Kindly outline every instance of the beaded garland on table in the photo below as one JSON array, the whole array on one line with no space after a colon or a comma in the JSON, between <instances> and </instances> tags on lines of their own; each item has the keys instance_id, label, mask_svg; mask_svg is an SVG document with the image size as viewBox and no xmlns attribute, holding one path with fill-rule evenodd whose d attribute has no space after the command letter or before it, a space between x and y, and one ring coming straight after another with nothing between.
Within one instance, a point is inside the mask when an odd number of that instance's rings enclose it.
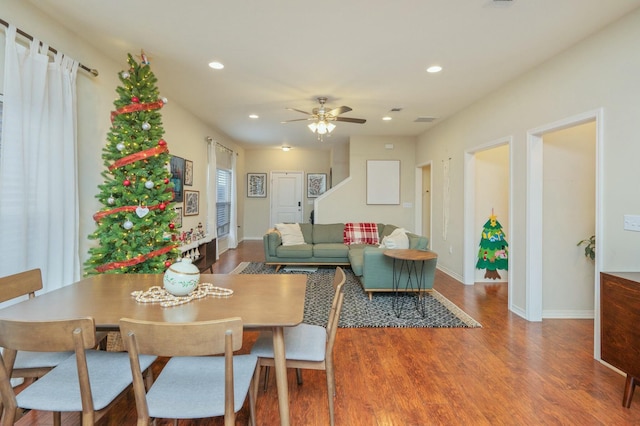
<instances>
[{"instance_id":1,"label":"beaded garland on table","mask_svg":"<svg viewBox=\"0 0 640 426\"><path fill-rule=\"evenodd\" d=\"M217 287L210 283L201 283L191 292L185 296L174 296L165 289L159 286L153 286L145 291L135 291L131 293L137 302L142 303L160 303L160 306L165 307L177 306L191 301L209 296L220 298L225 298L229 297L233 294L233 290L226 288Z\"/></svg>"}]
</instances>

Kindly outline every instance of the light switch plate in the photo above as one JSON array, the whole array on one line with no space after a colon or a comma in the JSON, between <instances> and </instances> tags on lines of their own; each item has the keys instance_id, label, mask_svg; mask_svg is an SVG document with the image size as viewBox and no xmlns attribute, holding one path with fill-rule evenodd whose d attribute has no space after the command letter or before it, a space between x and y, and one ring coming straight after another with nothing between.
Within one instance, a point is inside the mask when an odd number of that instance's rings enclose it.
<instances>
[{"instance_id":1,"label":"light switch plate","mask_svg":"<svg viewBox=\"0 0 640 426\"><path fill-rule=\"evenodd\" d=\"M640 232L640 215L624 215L624 230L628 230L633 231Z\"/></svg>"}]
</instances>

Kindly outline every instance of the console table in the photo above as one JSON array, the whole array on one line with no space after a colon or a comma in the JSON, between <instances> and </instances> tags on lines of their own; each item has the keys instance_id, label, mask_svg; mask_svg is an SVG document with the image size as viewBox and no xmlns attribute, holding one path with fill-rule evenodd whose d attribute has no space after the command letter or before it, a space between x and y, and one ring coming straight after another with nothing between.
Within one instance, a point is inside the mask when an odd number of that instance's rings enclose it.
<instances>
[{"instance_id":1,"label":"console table","mask_svg":"<svg viewBox=\"0 0 640 426\"><path fill-rule=\"evenodd\" d=\"M640 272L609 273L601 272L600 278L601 294L601 359L627 374L622 405L629 409L635 387L640 382L640 327L637 326L640 322Z\"/></svg>"},{"instance_id":2,"label":"console table","mask_svg":"<svg viewBox=\"0 0 640 426\"><path fill-rule=\"evenodd\" d=\"M198 240L194 242L180 246L179 249L183 254L197 249L199 256L194 258L192 256L192 263L202 272L209 270L213 273L212 265L216 262L216 238L212 238L206 237L206 238Z\"/></svg>"}]
</instances>

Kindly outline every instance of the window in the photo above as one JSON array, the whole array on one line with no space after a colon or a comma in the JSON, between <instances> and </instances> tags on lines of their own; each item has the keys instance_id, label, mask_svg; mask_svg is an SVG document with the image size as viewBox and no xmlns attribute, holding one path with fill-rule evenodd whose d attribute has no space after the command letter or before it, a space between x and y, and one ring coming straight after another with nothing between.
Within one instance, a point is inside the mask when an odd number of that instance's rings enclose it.
<instances>
[{"instance_id":1,"label":"window","mask_svg":"<svg viewBox=\"0 0 640 426\"><path fill-rule=\"evenodd\" d=\"M230 232L231 209L231 204L232 174L231 170L217 168L216 170L217 176L217 192L216 196L217 216L217 233L218 237L226 236Z\"/></svg>"}]
</instances>

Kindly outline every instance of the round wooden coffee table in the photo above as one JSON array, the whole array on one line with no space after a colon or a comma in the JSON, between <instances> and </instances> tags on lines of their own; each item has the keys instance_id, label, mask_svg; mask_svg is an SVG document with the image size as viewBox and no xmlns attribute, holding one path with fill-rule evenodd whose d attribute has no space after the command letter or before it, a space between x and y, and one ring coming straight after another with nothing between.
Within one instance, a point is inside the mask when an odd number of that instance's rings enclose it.
<instances>
[{"instance_id":1,"label":"round wooden coffee table","mask_svg":"<svg viewBox=\"0 0 640 426\"><path fill-rule=\"evenodd\" d=\"M430 251L411 249L388 249L383 252L385 256L389 257L393 259L393 288L395 293L392 305L395 315L399 318L404 307L405 297L401 297L400 292L417 292L417 296L415 299L416 308L421 316L425 317L425 305L421 293L426 290L423 281L425 262L437 258L437 253ZM403 269L407 274L407 279L403 290L401 290L401 278Z\"/></svg>"}]
</instances>

